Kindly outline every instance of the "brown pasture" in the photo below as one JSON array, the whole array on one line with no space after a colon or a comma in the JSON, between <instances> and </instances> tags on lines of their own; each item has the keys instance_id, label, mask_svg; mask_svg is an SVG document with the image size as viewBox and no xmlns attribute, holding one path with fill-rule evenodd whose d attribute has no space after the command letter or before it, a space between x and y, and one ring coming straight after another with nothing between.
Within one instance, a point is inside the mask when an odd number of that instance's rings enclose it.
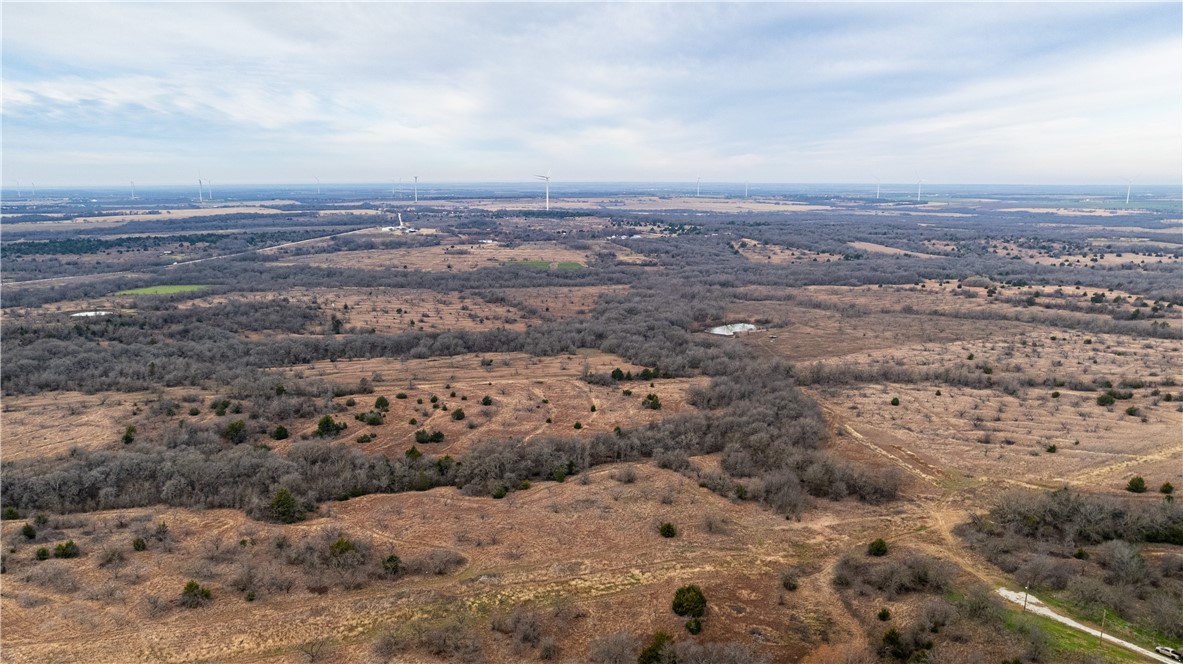
<instances>
[{"instance_id":1,"label":"brown pasture","mask_svg":"<svg viewBox=\"0 0 1183 664\"><path fill-rule=\"evenodd\" d=\"M434 272L455 271L465 271L498 266L515 261L545 261L551 264L552 270L558 262L576 262L586 266L589 253L570 249L556 243L540 242L511 247L498 244L455 244L407 249L366 250L283 258L282 264L293 265L337 266L345 262L357 269L405 269Z\"/></svg>"},{"instance_id":2,"label":"brown pasture","mask_svg":"<svg viewBox=\"0 0 1183 664\"><path fill-rule=\"evenodd\" d=\"M323 380L342 385L356 385L365 377L375 386L372 394L354 395L355 405L335 417L349 425L338 440L369 452L398 456L415 444L415 432L420 429L445 433L444 443L419 445L426 453L456 455L476 443L489 440L530 439L541 436L588 436L622 427L634 427L693 409L685 403L687 388L706 381L701 378L658 379L650 382L624 381L613 387L592 385L580 379L584 372L607 374L617 367L635 374L643 370L615 356L591 351L582 351L575 356L538 358L518 353L499 353L402 361L390 359L320 362L284 370L286 375ZM352 416L371 410L377 397L385 395L391 404L383 425L367 426ZM311 419L291 428L294 439L314 434L317 422ZM663 407L659 410L642 408L642 399L651 392L658 395ZM370 443L356 443L356 437L363 433L376 436ZM454 420L452 414L459 408L466 414L464 420ZM492 406L480 405L485 396L492 397ZM433 408L432 397L438 397L438 408ZM630 397L622 393L627 389L634 391ZM402 392L407 398L396 398Z\"/></svg>"}]
</instances>

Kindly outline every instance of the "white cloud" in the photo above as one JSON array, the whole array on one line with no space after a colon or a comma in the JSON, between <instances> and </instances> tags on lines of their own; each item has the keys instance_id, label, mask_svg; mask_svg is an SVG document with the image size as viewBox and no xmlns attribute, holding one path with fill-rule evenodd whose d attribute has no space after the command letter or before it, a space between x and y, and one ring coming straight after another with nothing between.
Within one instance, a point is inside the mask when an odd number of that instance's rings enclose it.
<instances>
[{"instance_id":1,"label":"white cloud","mask_svg":"<svg viewBox=\"0 0 1183 664\"><path fill-rule=\"evenodd\" d=\"M82 183L143 179L148 169L163 181L184 180L198 167L228 180L261 182L303 179L311 166L337 180L383 180L393 172L435 170L434 179L516 180L550 164L567 179L753 179L789 181L908 179L919 169L942 181L1072 182L1105 180L1134 168L1143 177L1177 182L1183 161L1180 8L1167 5L777 5L165 4L6 4L4 27L4 171Z\"/></svg>"}]
</instances>

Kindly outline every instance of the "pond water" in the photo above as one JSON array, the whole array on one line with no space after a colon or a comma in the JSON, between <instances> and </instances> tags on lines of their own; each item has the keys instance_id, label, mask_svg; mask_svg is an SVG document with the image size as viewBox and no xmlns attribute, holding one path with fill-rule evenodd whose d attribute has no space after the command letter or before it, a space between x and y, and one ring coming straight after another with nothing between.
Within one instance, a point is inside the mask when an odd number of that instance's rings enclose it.
<instances>
[{"instance_id":1,"label":"pond water","mask_svg":"<svg viewBox=\"0 0 1183 664\"><path fill-rule=\"evenodd\" d=\"M746 323L736 323L717 327L711 328L708 333L724 336L733 336L737 332L745 332L752 331L756 329L754 325Z\"/></svg>"}]
</instances>

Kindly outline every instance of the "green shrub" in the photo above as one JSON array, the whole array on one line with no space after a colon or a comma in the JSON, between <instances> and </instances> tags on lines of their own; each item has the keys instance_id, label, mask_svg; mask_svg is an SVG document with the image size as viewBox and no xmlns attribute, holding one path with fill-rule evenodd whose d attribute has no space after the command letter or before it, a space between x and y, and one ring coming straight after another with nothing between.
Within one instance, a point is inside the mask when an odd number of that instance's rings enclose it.
<instances>
[{"instance_id":1,"label":"green shrub","mask_svg":"<svg viewBox=\"0 0 1183 664\"><path fill-rule=\"evenodd\" d=\"M345 405L348 407L352 407L356 405L356 400L351 397L346 400Z\"/></svg>"},{"instance_id":2,"label":"green shrub","mask_svg":"<svg viewBox=\"0 0 1183 664\"><path fill-rule=\"evenodd\" d=\"M658 631L653 637L647 645L640 652L637 660L637 664L658 664L664 661L663 654L666 649L673 641L672 636L667 633Z\"/></svg>"},{"instance_id":3,"label":"green shrub","mask_svg":"<svg viewBox=\"0 0 1183 664\"><path fill-rule=\"evenodd\" d=\"M1100 395L1096 398L1096 403L1100 406L1105 406L1105 407L1113 405L1115 399L1113 395L1108 392Z\"/></svg>"},{"instance_id":4,"label":"green shrub","mask_svg":"<svg viewBox=\"0 0 1183 664\"><path fill-rule=\"evenodd\" d=\"M383 569L389 576L397 576L401 569L401 560L396 554L392 554L383 559Z\"/></svg>"},{"instance_id":5,"label":"green shrub","mask_svg":"<svg viewBox=\"0 0 1183 664\"><path fill-rule=\"evenodd\" d=\"M136 537L132 542L133 550L136 551L143 551L147 549L147 544L144 538L140 537Z\"/></svg>"},{"instance_id":6,"label":"green shrub","mask_svg":"<svg viewBox=\"0 0 1183 664\"><path fill-rule=\"evenodd\" d=\"M702 623L700 617L692 617L686 622L685 626L688 632L695 635L699 634L702 630Z\"/></svg>"},{"instance_id":7,"label":"green shrub","mask_svg":"<svg viewBox=\"0 0 1183 664\"><path fill-rule=\"evenodd\" d=\"M465 419L465 414L463 409L458 408L452 412L451 416L453 420L459 421Z\"/></svg>"},{"instance_id":8,"label":"green shrub","mask_svg":"<svg viewBox=\"0 0 1183 664\"><path fill-rule=\"evenodd\" d=\"M672 604L672 610L676 615L685 617L687 616L700 618L706 613L707 601L700 587L692 584L680 588L676 591Z\"/></svg>"},{"instance_id":9,"label":"green shrub","mask_svg":"<svg viewBox=\"0 0 1183 664\"><path fill-rule=\"evenodd\" d=\"M1139 413L1139 409L1135 406L1130 406L1125 411L1127 415L1132 416L1137 416Z\"/></svg>"},{"instance_id":10,"label":"green shrub","mask_svg":"<svg viewBox=\"0 0 1183 664\"><path fill-rule=\"evenodd\" d=\"M662 406L658 395L652 393L648 393L642 402L642 407L647 409L660 410Z\"/></svg>"},{"instance_id":11,"label":"green shrub","mask_svg":"<svg viewBox=\"0 0 1183 664\"><path fill-rule=\"evenodd\" d=\"M493 401L490 395L485 395L481 401L481 405L485 406L489 406L493 404Z\"/></svg>"},{"instance_id":12,"label":"green shrub","mask_svg":"<svg viewBox=\"0 0 1183 664\"><path fill-rule=\"evenodd\" d=\"M1140 476L1134 476L1127 484L1126 490L1135 493L1144 493L1147 487L1144 479Z\"/></svg>"},{"instance_id":13,"label":"green shrub","mask_svg":"<svg viewBox=\"0 0 1183 664\"><path fill-rule=\"evenodd\" d=\"M19 518L19 514L16 508L12 506L6 506L0 514L0 519L5 520L14 520Z\"/></svg>"},{"instance_id":14,"label":"green shrub","mask_svg":"<svg viewBox=\"0 0 1183 664\"><path fill-rule=\"evenodd\" d=\"M212 597L211 593L208 588L202 586L193 580L189 580L182 591L180 600L183 607L190 608L196 608L208 604Z\"/></svg>"},{"instance_id":15,"label":"green shrub","mask_svg":"<svg viewBox=\"0 0 1183 664\"><path fill-rule=\"evenodd\" d=\"M342 536L329 545L329 552L332 557L338 558L356 550L356 547L354 543Z\"/></svg>"},{"instance_id":16,"label":"green shrub","mask_svg":"<svg viewBox=\"0 0 1183 664\"><path fill-rule=\"evenodd\" d=\"M124 433L121 439L122 443L126 445L131 444L135 439L137 430L135 426L129 425L125 429Z\"/></svg>"},{"instance_id":17,"label":"green shrub","mask_svg":"<svg viewBox=\"0 0 1183 664\"><path fill-rule=\"evenodd\" d=\"M877 616L880 621L888 621L891 617L891 613L889 609L885 607L878 612Z\"/></svg>"},{"instance_id":18,"label":"green shrub","mask_svg":"<svg viewBox=\"0 0 1183 664\"><path fill-rule=\"evenodd\" d=\"M659 534L665 538L674 538L677 534L677 530L673 523L665 522L659 526Z\"/></svg>"},{"instance_id":19,"label":"green shrub","mask_svg":"<svg viewBox=\"0 0 1183 664\"><path fill-rule=\"evenodd\" d=\"M357 443L361 444L365 444L370 442L376 437L371 434L361 434L355 438Z\"/></svg>"},{"instance_id":20,"label":"green shrub","mask_svg":"<svg viewBox=\"0 0 1183 664\"><path fill-rule=\"evenodd\" d=\"M36 550L35 556L36 560L41 560L39 561L47 560L50 556L49 549L42 547Z\"/></svg>"},{"instance_id":21,"label":"green shrub","mask_svg":"<svg viewBox=\"0 0 1183 664\"><path fill-rule=\"evenodd\" d=\"M191 407L187 413L191 416L196 416L200 414L200 410L196 407Z\"/></svg>"},{"instance_id":22,"label":"green shrub","mask_svg":"<svg viewBox=\"0 0 1183 664\"><path fill-rule=\"evenodd\" d=\"M1079 548L1074 552L1073 557L1080 560L1087 560L1090 558L1090 554L1085 550L1081 547L1077 547Z\"/></svg>"},{"instance_id":23,"label":"green shrub","mask_svg":"<svg viewBox=\"0 0 1183 664\"><path fill-rule=\"evenodd\" d=\"M1059 391L1054 391L1050 394L1053 399L1057 399L1060 398L1061 394Z\"/></svg>"},{"instance_id":24,"label":"green shrub","mask_svg":"<svg viewBox=\"0 0 1183 664\"><path fill-rule=\"evenodd\" d=\"M224 439L233 444L240 444L245 441L247 437L246 424L245 420L239 419L228 424L220 434Z\"/></svg>"},{"instance_id":25,"label":"green shrub","mask_svg":"<svg viewBox=\"0 0 1183 664\"><path fill-rule=\"evenodd\" d=\"M1057 447L1055 444L1051 444L1047 446L1046 451L1049 453L1056 453L1057 451Z\"/></svg>"},{"instance_id":26,"label":"green shrub","mask_svg":"<svg viewBox=\"0 0 1183 664\"><path fill-rule=\"evenodd\" d=\"M388 399L384 396L381 396L376 399L375 404L375 409L382 410L384 411L389 409L390 404Z\"/></svg>"},{"instance_id":27,"label":"green shrub","mask_svg":"<svg viewBox=\"0 0 1183 664\"><path fill-rule=\"evenodd\" d=\"M62 558L62 559L79 557L80 553L80 550L73 540L68 540L66 543L56 545L53 552L53 558Z\"/></svg>"},{"instance_id":28,"label":"green shrub","mask_svg":"<svg viewBox=\"0 0 1183 664\"><path fill-rule=\"evenodd\" d=\"M400 392L395 395L396 400L397 399L401 399L399 400L407 399L408 397L406 393Z\"/></svg>"},{"instance_id":29,"label":"green shrub","mask_svg":"<svg viewBox=\"0 0 1183 664\"><path fill-rule=\"evenodd\" d=\"M892 406L898 406L900 405L900 401L898 397L893 397L890 403L891 403Z\"/></svg>"},{"instance_id":30,"label":"green shrub","mask_svg":"<svg viewBox=\"0 0 1183 664\"><path fill-rule=\"evenodd\" d=\"M318 421L317 430L315 435L319 437L331 437L336 435L341 431L347 428L346 423L340 423L334 420L331 415L325 415Z\"/></svg>"},{"instance_id":31,"label":"green shrub","mask_svg":"<svg viewBox=\"0 0 1183 664\"><path fill-rule=\"evenodd\" d=\"M1163 494L1169 495L1173 493L1174 488L1172 484L1168 481L1163 483L1160 487L1159 492Z\"/></svg>"},{"instance_id":32,"label":"green shrub","mask_svg":"<svg viewBox=\"0 0 1183 664\"><path fill-rule=\"evenodd\" d=\"M31 524L27 523L21 528L21 533L25 538L30 540L35 539L36 535L36 528Z\"/></svg>"},{"instance_id":33,"label":"green shrub","mask_svg":"<svg viewBox=\"0 0 1183 664\"><path fill-rule=\"evenodd\" d=\"M493 491L492 496L495 499L501 499L505 497L508 492L508 488L504 486L499 486Z\"/></svg>"},{"instance_id":34,"label":"green shrub","mask_svg":"<svg viewBox=\"0 0 1183 664\"><path fill-rule=\"evenodd\" d=\"M289 433L287 429L283 426L279 424L272 432L270 437L274 440L283 440L289 438Z\"/></svg>"},{"instance_id":35,"label":"green shrub","mask_svg":"<svg viewBox=\"0 0 1183 664\"><path fill-rule=\"evenodd\" d=\"M582 425L580 421L576 421L573 426L573 428L577 430L582 429Z\"/></svg>"},{"instance_id":36,"label":"green shrub","mask_svg":"<svg viewBox=\"0 0 1183 664\"><path fill-rule=\"evenodd\" d=\"M413 446L405 452L405 457L411 460L414 460L422 457L423 456L422 452L418 450L415 446Z\"/></svg>"},{"instance_id":37,"label":"green shrub","mask_svg":"<svg viewBox=\"0 0 1183 664\"><path fill-rule=\"evenodd\" d=\"M281 523L293 523L303 519L303 513L300 509L295 498L286 487L281 487L276 491L271 504L272 516Z\"/></svg>"},{"instance_id":38,"label":"green shrub","mask_svg":"<svg viewBox=\"0 0 1183 664\"><path fill-rule=\"evenodd\" d=\"M881 537L869 543L867 550L867 555L878 557L886 555L888 552L888 547L886 543Z\"/></svg>"}]
</instances>

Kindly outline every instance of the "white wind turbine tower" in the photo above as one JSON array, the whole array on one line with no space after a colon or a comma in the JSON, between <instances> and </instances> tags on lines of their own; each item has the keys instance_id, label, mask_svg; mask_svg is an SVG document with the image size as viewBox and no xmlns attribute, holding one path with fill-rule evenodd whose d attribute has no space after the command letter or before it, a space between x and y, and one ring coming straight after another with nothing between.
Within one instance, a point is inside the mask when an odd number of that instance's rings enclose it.
<instances>
[{"instance_id":1,"label":"white wind turbine tower","mask_svg":"<svg viewBox=\"0 0 1183 664\"><path fill-rule=\"evenodd\" d=\"M417 203L417 183L420 176L413 176L413 192L414 202Z\"/></svg>"},{"instance_id":2,"label":"white wind turbine tower","mask_svg":"<svg viewBox=\"0 0 1183 664\"><path fill-rule=\"evenodd\" d=\"M136 200L135 184L134 181L130 181L131 189L131 198L132 200Z\"/></svg>"},{"instance_id":3,"label":"white wind turbine tower","mask_svg":"<svg viewBox=\"0 0 1183 664\"><path fill-rule=\"evenodd\" d=\"M321 195L321 190L320 181L318 177L314 176L314 180L316 181L317 187L317 195Z\"/></svg>"},{"instance_id":4,"label":"white wind turbine tower","mask_svg":"<svg viewBox=\"0 0 1183 664\"><path fill-rule=\"evenodd\" d=\"M1127 178L1127 186L1126 205L1128 206L1130 202L1130 197L1132 186L1132 179Z\"/></svg>"},{"instance_id":5,"label":"white wind turbine tower","mask_svg":"<svg viewBox=\"0 0 1183 664\"><path fill-rule=\"evenodd\" d=\"M200 176L197 181L198 185L199 197L199 204L204 204L204 195L203 184Z\"/></svg>"},{"instance_id":6,"label":"white wind turbine tower","mask_svg":"<svg viewBox=\"0 0 1183 664\"><path fill-rule=\"evenodd\" d=\"M208 199L212 202L214 198L212 192L212 180L206 178L205 182L207 189Z\"/></svg>"},{"instance_id":7,"label":"white wind turbine tower","mask_svg":"<svg viewBox=\"0 0 1183 664\"><path fill-rule=\"evenodd\" d=\"M696 181L696 197L700 197L701 195L701 177L699 177Z\"/></svg>"},{"instance_id":8,"label":"white wind turbine tower","mask_svg":"<svg viewBox=\"0 0 1183 664\"><path fill-rule=\"evenodd\" d=\"M876 200L880 199L880 195L881 183L879 179L880 178L876 178L876 185L877 183L876 192Z\"/></svg>"},{"instance_id":9,"label":"white wind turbine tower","mask_svg":"<svg viewBox=\"0 0 1183 664\"><path fill-rule=\"evenodd\" d=\"M744 198L747 199L749 195L749 183L745 181L745 189Z\"/></svg>"},{"instance_id":10,"label":"white wind turbine tower","mask_svg":"<svg viewBox=\"0 0 1183 664\"><path fill-rule=\"evenodd\" d=\"M549 169L547 175L534 175L534 177L545 182L545 189L546 211L549 211L549 183L551 179L551 175Z\"/></svg>"},{"instance_id":11,"label":"white wind turbine tower","mask_svg":"<svg viewBox=\"0 0 1183 664\"><path fill-rule=\"evenodd\" d=\"M919 202L921 199L921 186L924 181L923 179L918 178L918 183L917 196L916 200Z\"/></svg>"}]
</instances>

